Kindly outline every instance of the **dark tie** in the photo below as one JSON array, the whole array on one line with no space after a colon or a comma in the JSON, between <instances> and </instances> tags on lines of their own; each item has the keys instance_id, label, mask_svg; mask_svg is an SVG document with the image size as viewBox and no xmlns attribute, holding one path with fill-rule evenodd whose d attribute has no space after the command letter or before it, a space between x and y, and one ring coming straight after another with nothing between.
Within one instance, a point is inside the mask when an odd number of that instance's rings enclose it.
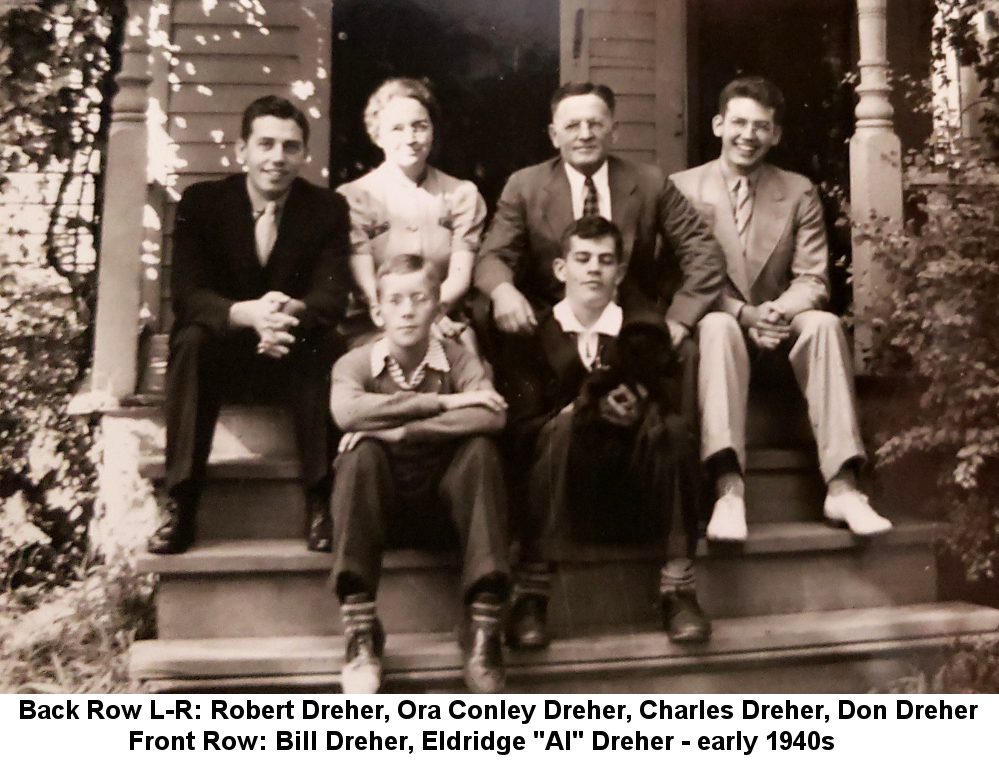
<instances>
[{"instance_id":1,"label":"dark tie","mask_svg":"<svg viewBox=\"0 0 999 760\"><path fill-rule=\"evenodd\" d=\"M599 205L597 193L594 181L592 176L586 176L584 184L585 192L582 215L584 217L599 216Z\"/></svg>"}]
</instances>

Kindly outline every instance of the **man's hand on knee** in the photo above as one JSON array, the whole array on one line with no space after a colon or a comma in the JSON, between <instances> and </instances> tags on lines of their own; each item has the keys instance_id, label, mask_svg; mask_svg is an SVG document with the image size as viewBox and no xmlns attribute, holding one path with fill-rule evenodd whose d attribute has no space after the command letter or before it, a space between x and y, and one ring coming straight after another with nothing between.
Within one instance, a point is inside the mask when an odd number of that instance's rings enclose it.
<instances>
[{"instance_id":1,"label":"man's hand on knee","mask_svg":"<svg viewBox=\"0 0 999 760\"><path fill-rule=\"evenodd\" d=\"M508 283L501 283L492 291L491 296L493 304L493 315L497 326L501 331L509 333L532 333L537 326L536 316L529 302L516 287Z\"/></svg>"},{"instance_id":2,"label":"man's hand on knee","mask_svg":"<svg viewBox=\"0 0 999 760\"><path fill-rule=\"evenodd\" d=\"M339 454L353 450L363 440L367 438L371 438L391 443L401 442L405 436L405 428L402 426L380 430L368 431L358 431L345 433L341 438L338 448Z\"/></svg>"}]
</instances>

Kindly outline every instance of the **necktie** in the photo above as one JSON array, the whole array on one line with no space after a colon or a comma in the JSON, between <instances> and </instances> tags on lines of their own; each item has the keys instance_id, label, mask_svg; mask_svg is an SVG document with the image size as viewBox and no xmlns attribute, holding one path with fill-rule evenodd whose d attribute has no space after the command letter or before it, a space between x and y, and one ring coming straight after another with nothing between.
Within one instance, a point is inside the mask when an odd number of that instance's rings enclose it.
<instances>
[{"instance_id":1,"label":"necktie","mask_svg":"<svg viewBox=\"0 0 999 760\"><path fill-rule=\"evenodd\" d=\"M276 210L277 206L275 201L269 201L256 221L255 230L255 235L258 258L262 266L265 266L276 241L277 235Z\"/></svg>"},{"instance_id":2,"label":"necktie","mask_svg":"<svg viewBox=\"0 0 999 760\"><path fill-rule=\"evenodd\" d=\"M584 184L585 194L584 199L582 217L599 216L599 205L597 193L594 181L592 176L586 176Z\"/></svg>"},{"instance_id":3,"label":"necktie","mask_svg":"<svg viewBox=\"0 0 999 760\"><path fill-rule=\"evenodd\" d=\"M735 221L738 234L743 244L746 248L748 228L753 212L753 199L749 179L742 175L738 180L736 186L736 196Z\"/></svg>"}]
</instances>

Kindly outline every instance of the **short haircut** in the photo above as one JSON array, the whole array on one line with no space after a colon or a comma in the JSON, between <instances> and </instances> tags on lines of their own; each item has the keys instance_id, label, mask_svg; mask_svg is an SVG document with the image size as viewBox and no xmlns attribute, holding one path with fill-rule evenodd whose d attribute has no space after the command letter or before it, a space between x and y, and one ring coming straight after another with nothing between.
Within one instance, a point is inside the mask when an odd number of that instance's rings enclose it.
<instances>
[{"instance_id":1,"label":"short haircut","mask_svg":"<svg viewBox=\"0 0 999 760\"><path fill-rule=\"evenodd\" d=\"M560 257L565 258L568 253L572 237L587 240L594 240L610 236L614 241L614 248L619 264L624 260L624 245L622 233L617 225L603 217L596 215L582 217L573 222L565 229L560 238Z\"/></svg>"},{"instance_id":2,"label":"short haircut","mask_svg":"<svg viewBox=\"0 0 999 760\"><path fill-rule=\"evenodd\" d=\"M749 98L774 111L774 121L777 126L782 126L786 108L785 98L778 87L764 77L739 77L728 84L720 93L719 100L718 113L724 116L729 101L736 98Z\"/></svg>"},{"instance_id":3,"label":"short haircut","mask_svg":"<svg viewBox=\"0 0 999 760\"><path fill-rule=\"evenodd\" d=\"M303 137L303 144L308 145L310 129L308 120L303 112L287 99L276 95L268 95L254 101L243 111L241 126L241 137L244 141L248 140L252 131L252 124L255 119L265 116L273 116L280 119L286 119L295 121L301 129Z\"/></svg>"},{"instance_id":4,"label":"short haircut","mask_svg":"<svg viewBox=\"0 0 999 760\"><path fill-rule=\"evenodd\" d=\"M605 84L595 84L591 82L575 83L570 82L562 85L554 92L550 102L551 114L553 118L559 104L567 98L576 96L593 94L600 98L604 101L612 116L615 111L616 99L613 90Z\"/></svg>"},{"instance_id":5,"label":"short haircut","mask_svg":"<svg viewBox=\"0 0 999 760\"><path fill-rule=\"evenodd\" d=\"M385 80L372 94L367 101L363 116L365 126L368 134L372 141L376 140L379 128L381 110L392 100L400 97L413 99L421 103L426 109L433 124L438 122L439 106L428 81L411 78L396 77Z\"/></svg>"},{"instance_id":6,"label":"short haircut","mask_svg":"<svg viewBox=\"0 0 999 760\"><path fill-rule=\"evenodd\" d=\"M382 263L376 271L376 293L381 299L381 282L386 276L394 274L409 274L421 271L425 273L426 280L435 298L439 299L442 281L437 267L421 255L415 254L399 254Z\"/></svg>"}]
</instances>

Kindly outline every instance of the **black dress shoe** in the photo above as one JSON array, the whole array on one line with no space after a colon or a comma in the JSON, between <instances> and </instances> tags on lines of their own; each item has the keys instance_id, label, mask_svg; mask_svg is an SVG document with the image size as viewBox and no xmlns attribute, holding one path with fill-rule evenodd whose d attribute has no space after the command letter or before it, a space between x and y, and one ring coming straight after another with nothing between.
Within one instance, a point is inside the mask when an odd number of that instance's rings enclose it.
<instances>
[{"instance_id":1,"label":"black dress shoe","mask_svg":"<svg viewBox=\"0 0 999 760\"><path fill-rule=\"evenodd\" d=\"M547 610L548 598L543 596L529 594L518 597L512 608L506 631L506 642L511 649L522 650L538 650L546 648L550 642L550 637L547 630Z\"/></svg>"},{"instance_id":2,"label":"black dress shoe","mask_svg":"<svg viewBox=\"0 0 999 760\"><path fill-rule=\"evenodd\" d=\"M147 542L147 551L156 554L176 554L186 552L194 542L195 532L194 505L169 496L162 505L164 515L161 524Z\"/></svg>"},{"instance_id":3,"label":"black dress shoe","mask_svg":"<svg viewBox=\"0 0 999 760\"><path fill-rule=\"evenodd\" d=\"M332 551L332 520L330 512L330 505L328 495L324 496L320 494L308 494L306 500L307 532L307 547L309 551L328 553Z\"/></svg>"},{"instance_id":4,"label":"black dress shoe","mask_svg":"<svg viewBox=\"0 0 999 760\"><path fill-rule=\"evenodd\" d=\"M676 643L703 643L709 639L711 631L711 622L700 607L695 593L691 591L665 592L661 598L663 621L664 628L670 640Z\"/></svg>"},{"instance_id":5,"label":"black dress shoe","mask_svg":"<svg viewBox=\"0 0 999 760\"><path fill-rule=\"evenodd\" d=\"M480 594L469 607L470 620L467 635L468 639L464 644L464 666L463 673L466 686L474 693L487 694L498 693L504 688L506 679L502 653L501 632L502 604L494 594Z\"/></svg>"}]
</instances>

